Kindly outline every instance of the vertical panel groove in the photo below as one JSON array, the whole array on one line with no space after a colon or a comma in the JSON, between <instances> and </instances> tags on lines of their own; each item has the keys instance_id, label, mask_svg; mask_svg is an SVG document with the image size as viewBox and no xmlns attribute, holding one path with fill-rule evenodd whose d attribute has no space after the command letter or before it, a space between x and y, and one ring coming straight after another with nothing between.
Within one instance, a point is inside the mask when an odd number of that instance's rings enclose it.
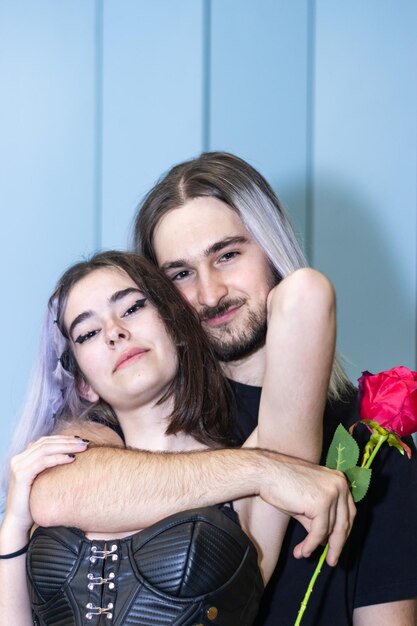
<instances>
[{"instance_id":1,"label":"vertical panel groove","mask_svg":"<svg viewBox=\"0 0 417 626\"><path fill-rule=\"evenodd\" d=\"M307 31L307 86L306 93L307 99L306 113L307 117L306 124L306 219L305 250L307 258L310 264L314 266L314 178L314 119L315 111L314 107L315 87L315 51L316 21L315 0L308 0Z\"/></svg>"},{"instance_id":2,"label":"vertical panel groove","mask_svg":"<svg viewBox=\"0 0 417 626\"><path fill-rule=\"evenodd\" d=\"M103 0L96 0L95 7L95 66L94 71L95 75L94 98L95 102L94 139L94 208L93 212L94 226L93 230L94 234L94 249L97 250L102 247L102 174L103 156L102 152L103 148Z\"/></svg>"},{"instance_id":3,"label":"vertical panel groove","mask_svg":"<svg viewBox=\"0 0 417 626\"><path fill-rule=\"evenodd\" d=\"M203 0L203 50L202 93L202 148L204 152L210 150L210 106L211 84L211 0Z\"/></svg>"}]
</instances>

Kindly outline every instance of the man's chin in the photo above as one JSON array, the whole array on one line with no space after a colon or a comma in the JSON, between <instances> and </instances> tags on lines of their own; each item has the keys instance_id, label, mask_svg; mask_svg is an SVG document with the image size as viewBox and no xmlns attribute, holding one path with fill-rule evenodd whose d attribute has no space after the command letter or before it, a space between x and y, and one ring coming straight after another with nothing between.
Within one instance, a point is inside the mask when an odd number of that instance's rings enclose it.
<instances>
[{"instance_id":1,"label":"man's chin","mask_svg":"<svg viewBox=\"0 0 417 626\"><path fill-rule=\"evenodd\" d=\"M244 359L250 356L265 345L266 331L265 327L265 331L261 330L255 334L249 336L239 337L228 342L222 341L212 337L209 337L216 358L221 362L228 363Z\"/></svg>"},{"instance_id":2,"label":"man's chin","mask_svg":"<svg viewBox=\"0 0 417 626\"><path fill-rule=\"evenodd\" d=\"M216 357L221 362L228 363L241 360L248 357L264 346L267 332L266 309L257 314L252 311L244 319L234 320L230 323L217 328L210 327L203 323L203 328L207 335Z\"/></svg>"}]
</instances>

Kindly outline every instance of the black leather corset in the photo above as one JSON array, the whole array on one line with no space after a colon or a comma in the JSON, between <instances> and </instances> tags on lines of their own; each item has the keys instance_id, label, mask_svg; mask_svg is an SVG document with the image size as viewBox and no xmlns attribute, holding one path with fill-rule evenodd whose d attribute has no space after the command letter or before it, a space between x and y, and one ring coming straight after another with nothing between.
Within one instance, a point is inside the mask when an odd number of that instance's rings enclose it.
<instances>
[{"instance_id":1,"label":"black leather corset","mask_svg":"<svg viewBox=\"0 0 417 626\"><path fill-rule=\"evenodd\" d=\"M182 512L171 516L142 531L122 539L104 541L88 540L80 530L62 527L37 528L32 537L27 558L27 572L35 623L44 626L79 626L83 624L103 625L180 626L250 626L256 615L263 585L257 562L257 552L251 541L236 523L214 506Z\"/></svg>"}]
</instances>

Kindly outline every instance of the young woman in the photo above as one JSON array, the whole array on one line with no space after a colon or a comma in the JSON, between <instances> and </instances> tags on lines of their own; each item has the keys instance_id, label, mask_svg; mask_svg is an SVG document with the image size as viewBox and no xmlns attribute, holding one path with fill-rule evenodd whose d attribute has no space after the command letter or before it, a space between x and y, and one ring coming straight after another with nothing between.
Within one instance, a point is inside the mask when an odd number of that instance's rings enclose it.
<instances>
[{"instance_id":1,"label":"young woman","mask_svg":"<svg viewBox=\"0 0 417 626\"><path fill-rule=\"evenodd\" d=\"M27 563L29 595L26 591L24 549L32 523L28 502L31 485L37 474L52 466L73 462L89 443L64 434L73 420L93 421L95 432L101 428L103 444L169 452L201 450L234 445L231 399L227 387L197 319L168 280L158 270L136 255L113 252L98 254L92 260L75 265L64 274L50 300L43 339L39 369L17 437L22 449L29 441L46 434L12 459L8 500L0 537L0 582L3 591L0 606L3 623L26 626L32 623L55 625L100 623L101 616L113 624L251 624L256 614L258 599L276 563L288 518L258 497L178 513L134 534L105 536L66 528L36 529L31 538ZM311 270L298 270L272 290L268 300L267 366L259 426L246 445L280 450L315 462L320 455L322 414L333 360L335 327L334 292L325 277ZM346 501L350 520L354 515L351 501Z\"/></svg>"}]
</instances>

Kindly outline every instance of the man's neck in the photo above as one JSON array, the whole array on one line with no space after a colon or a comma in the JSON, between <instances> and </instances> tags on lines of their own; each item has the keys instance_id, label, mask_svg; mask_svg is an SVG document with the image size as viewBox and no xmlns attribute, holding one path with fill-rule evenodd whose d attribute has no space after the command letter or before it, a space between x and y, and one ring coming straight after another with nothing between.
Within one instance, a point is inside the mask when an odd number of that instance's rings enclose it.
<instances>
[{"instance_id":1,"label":"man's neck","mask_svg":"<svg viewBox=\"0 0 417 626\"><path fill-rule=\"evenodd\" d=\"M240 360L226 363L222 362L221 365L225 376L231 380L244 384L256 386L262 386L264 377L265 365L265 346L264 346L252 354Z\"/></svg>"}]
</instances>

